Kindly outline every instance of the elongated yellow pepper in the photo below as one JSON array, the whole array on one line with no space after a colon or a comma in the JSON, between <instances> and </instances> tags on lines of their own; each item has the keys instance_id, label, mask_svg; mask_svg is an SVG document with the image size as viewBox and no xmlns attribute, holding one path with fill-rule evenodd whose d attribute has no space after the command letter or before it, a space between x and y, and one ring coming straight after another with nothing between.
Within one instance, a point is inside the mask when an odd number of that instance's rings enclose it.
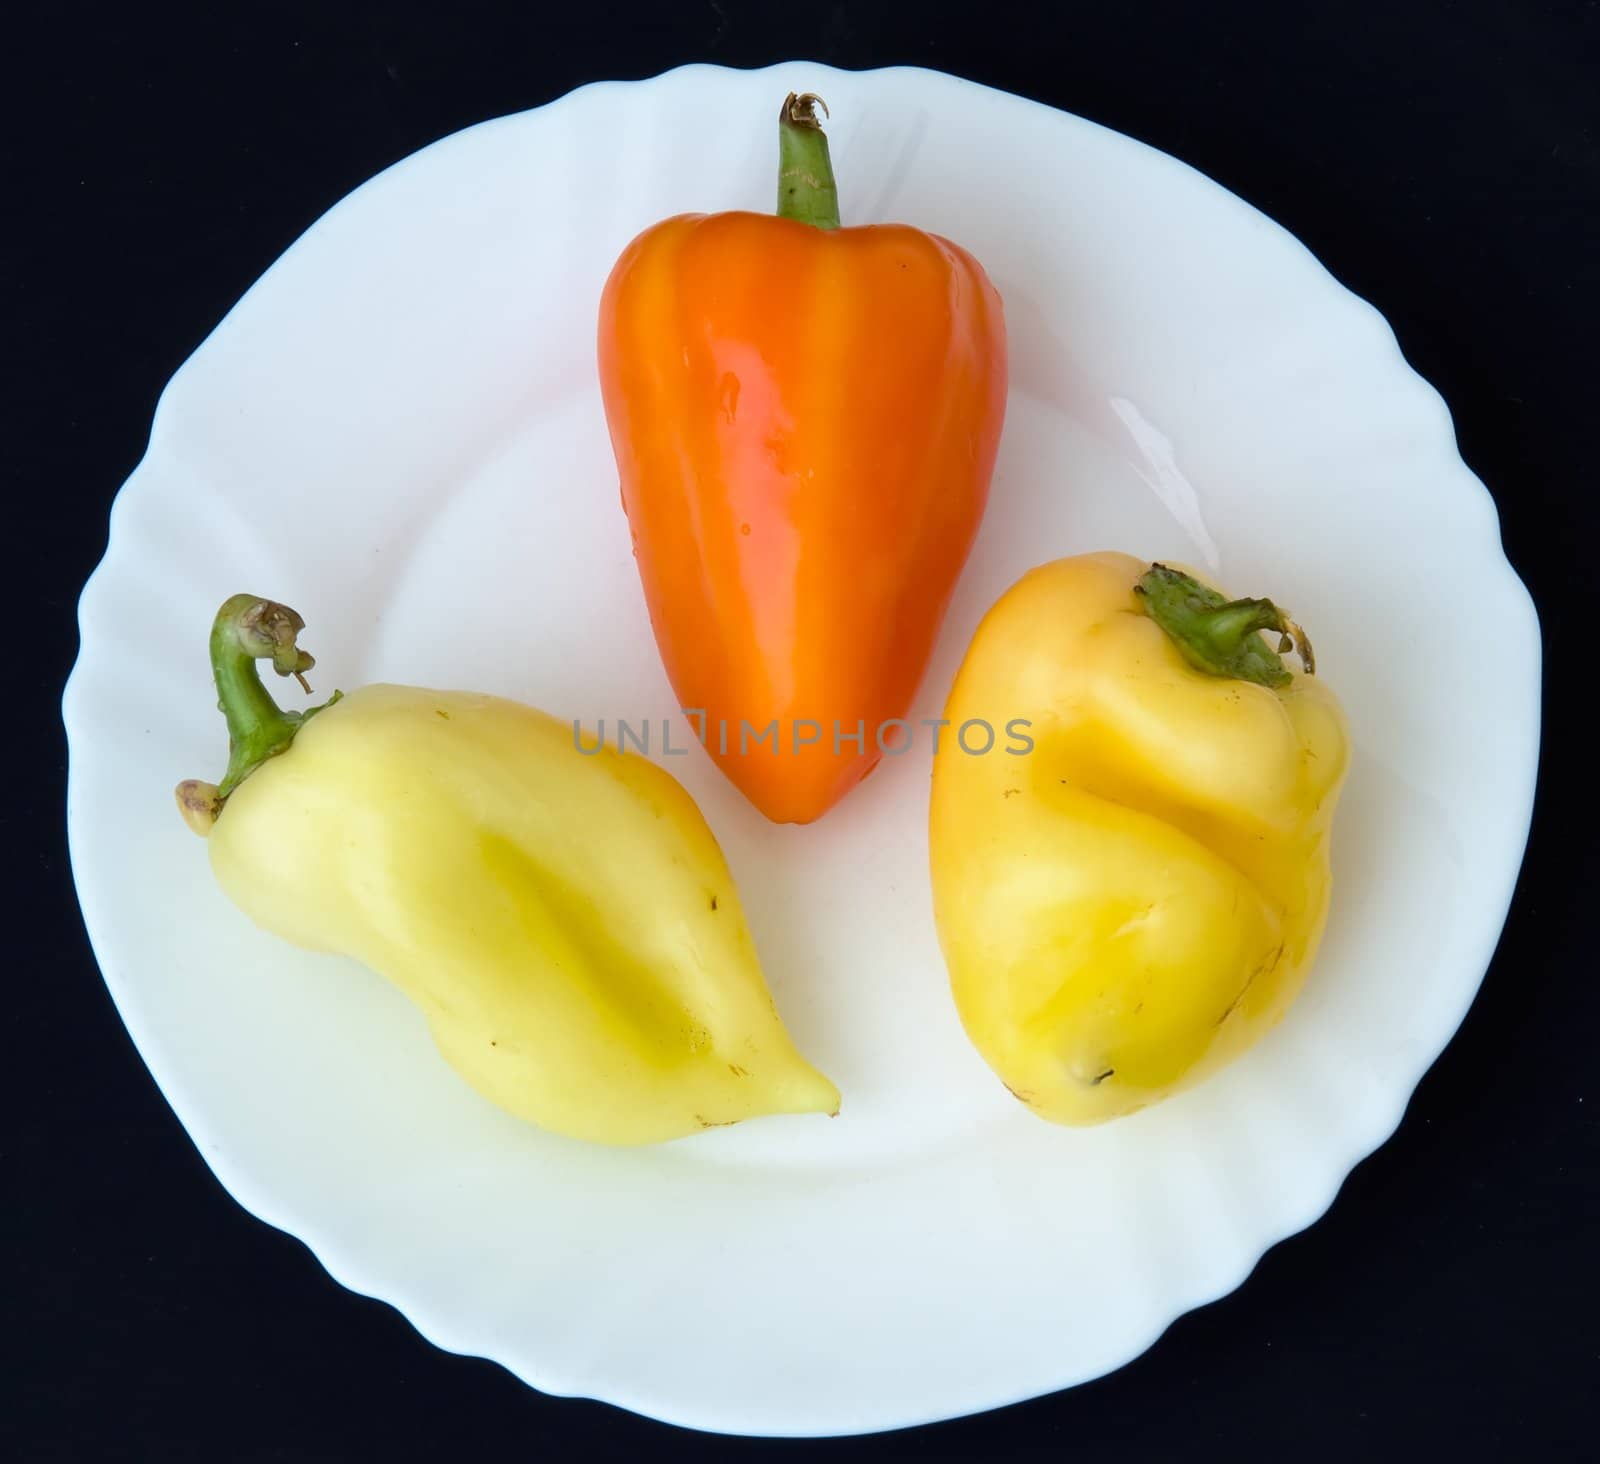
<instances>
[{"instance_id":1,"label":"elongated yellow pepper","mask_svg":"<svg viewBox=\"0 0 1600 1464\"><path fill-rule=\"evenodd\" d=\"M1184 572L1106 552L1058 561L1031 571L994 605L977 631L945 709L953 732L969 720L1031 723L1027 755L969 755L953 735L942 739L935 761L929 826L936 920L960 1014L973 1043L1015 1095L1041 1116L1063 1123L1092 1123L1134 1111L1198 1081L1238 1055L1281 1018L1301 987L1319 942L1330 897L1329 832L1348 757L1347 727L1335 698L1311 672L1310 644L1269 600L1228 601ZM1279 658L1293 645L1307 671L1293 674ZM1259 632L1282 636L1275 652Z\"/></svg>"},{"instance_id":2,"label":"elongated yellow pepper","mask_svg":"<svg viewBox=\"0 0 1600 1464\"><path fill-rule=\"evenodd\" d=\"M610 1144L650 1143L767 1113L836 1112L838 1091L795 1050L763 979L732 876L695 803L670 775L644 759L603 748L580 753L571 728L532 708L490 696L374 684L304 715L280 712L257 678L255 660L270 658L281 674L301 675L313 661L295 642L303 623L293 610L249 595L224 604L212 631L212 659L233 753L223 784L182 783L177 799L190 825L207 834L213 871L228 896L258 924L301 947L350 955L391 979L424 1011L442 1055L481 1093L516 1116L565 1135Z\"/></svg>"}]
</instances>

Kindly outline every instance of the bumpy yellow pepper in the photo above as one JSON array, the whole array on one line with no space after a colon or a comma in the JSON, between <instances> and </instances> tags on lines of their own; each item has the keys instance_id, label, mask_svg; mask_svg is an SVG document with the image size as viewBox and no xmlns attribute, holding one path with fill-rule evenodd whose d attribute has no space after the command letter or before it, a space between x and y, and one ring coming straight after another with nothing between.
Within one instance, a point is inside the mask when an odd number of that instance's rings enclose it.
<instances>
[{"instance_id":1,"label":"bumpy yellow pepper","mask_svg":"<svg viewBox=\"0 0 1600 1464\"><path fill-rule=\"evenodd\" d=\"M1329 831L1348 758L1347 726L1333 694L1314 676L1309 643L1269 600L1230 601L1184 572L1106 552L1057 561L1029 572L989 611L969 650L946 707L951 729L936 754L929 819L936 920L960 1014L972 1042L1018 1099L1044 1118L1088 1124L1131 1112L1197 1082L1238 1055L1281 1018L1300 989L1319 942L1329 902ZM1028 720L1031 752L970 754L953 734L969 720L1001 725ZM1306 672L1294 675L1279 656L1296 648ZM1259 632L1280 636L1276 652Z\"/></svg>"},{"instance_id":2,"label":"bumpy yellow pepper","mask_svg":"<svg viewBox=\"0 0 1600 1464\"><path fill-rule=\"evenodd\" d=\"M424 1011L443 1056L481 1093L516 1116L568 1136L610 1144L646 1144L763 1114L837 1111L838 1090L800 1057L775 1010L725 859L693 801L671 776L645 759L602 748L579 752L571 728L528 706L484 695L374 684L305 714L282 713L257 678L255 660L270 658L280 674L301 676L314 663L295 641L304 621L284 605L239 595L221 607L210 638L213 665L232 750L222 784L182 783L177 798L188 822L207 836L212 867L226 894L258 924L301 947L350 955L391 979Z\"/></svg>"}]
</instances>

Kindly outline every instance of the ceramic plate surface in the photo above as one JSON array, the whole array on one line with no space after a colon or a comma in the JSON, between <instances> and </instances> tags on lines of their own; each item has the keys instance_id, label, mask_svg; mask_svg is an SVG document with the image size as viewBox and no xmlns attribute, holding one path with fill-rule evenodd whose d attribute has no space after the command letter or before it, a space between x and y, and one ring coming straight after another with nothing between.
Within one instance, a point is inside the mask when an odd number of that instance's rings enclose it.
<instances>
[{"instance_id":1,"label":"ceramic plate surface","mask_svg":"<svg viewBox=\"0 0 1600 1464\"><path fill-rule=\"evenodd\" d=\"M1388 326L1277 226L1181 163L1085 121L938 74L789 65L749 74L695 66L642 84L606 84L448 138L378 176L322 218L241 301L167 387L145 457L115 502L108 554L81 597L82 652L66 695L73 865L88 929L112 994L151 1071L210 1166L247 1209L305 1241L340 1283L391 1302L440 1347L494 1358L530 1383L710 1430L802 1434L873 1430L975 1411L1087 1380L1136 1356L1181 1312L1236 1287L1268 1246L1319 1216L1352 1166L1392 1132L1417 1081L1463 1018L1495 946L1525 841L1536 765L1540 644L1533 606L1502 554L1492 500L1459 459L1445 406L1404 364ZM1347 706L1357 750L1335 837L1334 909L1317 970L1285 1024L1198 1092L1093 1131L1050 1127L1016 1105L963 1039L936 944L926 870L927 743L891 761L816 827L768 826L698 753L669 761L717 831L742 890L771 985L799 1045L844 1091L841 1117L765 1119L642 1152L584 1147L523 1126L475 1095L438 1057L419 1014L378 976L260 934L224 899L171 801L178 778L220 774L225 750L204 651L215 606L240 589L284 600L305 614L322 690L379 680L500 692L568 717L665 719L675 713L635 575L593 365L596 304L609 264L640 229L671 212L771 207L777 103L790 87L825 95L846 223L898 219L956 238L984 263L1007 303L1013 387L990 509L912 716L935 717L977 619L1018 574L1042 559L1105 547L1208 565L1235 592L1280 596L1316 637L1319 666ZM1475 586L1474 633L1396 652L1458 608L1462 583Z\"/></svg>"}]
</instances>

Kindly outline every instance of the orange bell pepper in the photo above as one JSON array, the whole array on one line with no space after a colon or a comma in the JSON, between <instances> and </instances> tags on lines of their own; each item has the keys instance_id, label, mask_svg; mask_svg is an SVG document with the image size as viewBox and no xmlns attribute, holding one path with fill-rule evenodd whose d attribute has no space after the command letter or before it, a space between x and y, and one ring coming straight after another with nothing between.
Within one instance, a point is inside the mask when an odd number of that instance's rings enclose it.
<instances>
[{"instance_id":1,"label":"orange bell pepper","mask_svg":"<svg viewBox=\"0 0 1600 1464\"><path fill-rule=\"evenodd\" d=\"M626 511L655 635L673 688L723 772L773 821L806 823L820 816L911 735L903 724L983 512L1001 431L1008 379L1002 302L977 261L954 243L903 224L840 228L829 150L810 96L789 96L780 113L779 215L738 212L672 217L646 230L623 251L603 291L597 340L602 391Z\"/></svg>"}]
</instances>

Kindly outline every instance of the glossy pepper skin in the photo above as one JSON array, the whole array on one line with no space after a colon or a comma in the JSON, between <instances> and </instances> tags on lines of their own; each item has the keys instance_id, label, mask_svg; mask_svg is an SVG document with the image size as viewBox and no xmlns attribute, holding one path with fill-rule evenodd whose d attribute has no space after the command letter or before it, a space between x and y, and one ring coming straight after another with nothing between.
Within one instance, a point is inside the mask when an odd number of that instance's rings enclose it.
<instances>
[{"instance_id":1,"label":"glossy pepper skin","mask_svg":"<svg viewBox=\"0 0 1600 1464\"><path fill-rule=\"evenodd\" d=\"M976 633L947 703L952 732L969 718L1028 718L1034 749L1024 756L965 754L947 735L936 756L929 818L935 915L958 1009L971 1040L1015 1096L1044 1118L1071 1124L1093 1123L1131 1112L1199 1081L1245 1050L1285 1014L1312 964L1329 906L1329 833L1349 754L1344 715L1322 679L1291 671L1258 632L1273 629L1311 658L1301 632L1268 601L1230 602L1182 572L1105 552L1057 561L1031 571L995 604Z\"/></svg>"},{"instance_id":2,"label":"glossy pepper skin","mask_svg":"<svg viewBox=\"0 0 1600 1464\"><path fill-rule=\"evenodd\" d=\"M351 956L391 979L423 1010L442 1055L479 1092L514 1115L557 1133L606 1144L644 1144L767 1113L836 1112L838 1091L800 1057L774 1009L726 862L695 805L673 778L647 760L606 749L580 753L571 727L527 706L489 696L388 685L366 686L302 718L279 712L254 675L254 658L270 656L284 673L302 673L312 662L296 645L299 616L274 602L241 595L224 605L213 634L213 658L235 754L222 785L180 784L179 807L207 839L213 871L229 898L262 927L301 947Z\"/></svg>"},{"instance_id":3,"label":"glossy pepper skin","mask_svg":"<svg viewBox=\"0 0 1600 1464\"><path fill-rule=\"evenodd\" d=\"M648 229L625 249L603 290L598 335L600 379L625 508L657 643L680 705L703 712L703 740L723 771L769 819L803 824L823 814L879 762L878 728L909 708L984 510L1001 430L1008 381L1002 302L976 260L952 242L900 224L839 229L825 144L808 98L788 98L781 121L780 217L741 212L673 217ZM776 739L753 740L775 721Z\"/></svg>"}]
</instances>

